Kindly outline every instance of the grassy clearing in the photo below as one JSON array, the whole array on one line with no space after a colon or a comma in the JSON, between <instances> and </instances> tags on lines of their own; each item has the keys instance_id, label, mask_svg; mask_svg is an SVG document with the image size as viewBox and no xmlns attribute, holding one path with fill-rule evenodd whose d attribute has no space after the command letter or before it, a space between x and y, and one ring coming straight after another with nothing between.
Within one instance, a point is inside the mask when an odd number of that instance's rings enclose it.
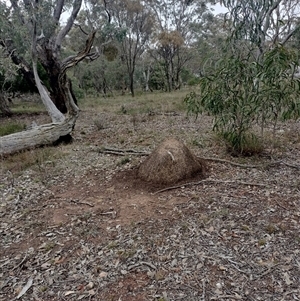
<instances>
[{"instance_id":1,"label":"grassy clearing","mask_svg":"<svg viewBox=\"0 0 300 301\"><path fill-rule=\"evenodd\" d=\"M42 103L36 102L16 102L18 103L14 103L11 107L11 111L16 114L33 114L42 113L46 111L44 106Z\"/></svg>"},{"instance_id":2,"label":"grassy clearing","mask_svg":"<svg viewBox=\"0 0 300 301\"><path fill-rule=\"evenodd\" d=\"M101 97L97 98L93 97L87 97L79 102L79 106L81 110L92 111L98 113L104 112L111 113L117 117L120 113L134 116L139 115L148 114L152 112L162 113L167 112L180 111L184 112L183 99L188 91L177 91L171 93L155 92L151 93L139 94L133 98L129 95L116 95L115 97L105 98ZM3 171L11 170L18 173L30 168L41 170L50 164L54 164L63 154L56 148L50 146L22 152L7 157L1 161L1 166ZM3 119L0 124L0 135L6 135L23 130L29 122L34 118L29 114L44 112L45 110L42 104L35 101L15 101L11 108L16 115L13 121L8 119ZM94 123L99 130L106 128L107 124L101 119L95 119ZM125 141L127 137L119 137ZM126 162L120 161L119 164L125 164Z\"/></svg>"},{"instance_id":3,"label":"grassy clearing","mask_svg":"<svg viewBox=\"0 0 300 301\"><path fill-rule=\"evenodd\" d=\"M138 123L147 121L151 114L179 112L186 115L186 105L183 100L190 91L191 93L191 88L186 88L179 91L174 91L170 93L160 92L138 93L134 98L129 95L120 95L115 92L114 96L105 98L101 96L97 97L92 96L88 96L83 99L79 100L79 108L87 114L91 114L93 125L99 130L108 128L114 119L119 119L121 114L129 116L134 130L138 125ZM284 124L278 125L285 131L277 131L275 136L270 129L266 130L263 144L259 141L248 139L246 142L245 148L249 154L258 154L264 149L270 150L270 147L283 150L291 143L300 143L298 127L290 122L285 122ZM0 125L0 136L23 130L26 124L38 117L33 118L30 114L46 112L42 104L33 99L30 101L15 101L12 108L14 113L18 113L13 121L10 119L2 119ZM199 124L199 132L193 134L186 132L186 129L182 128L179 134L184 135L186 141L190 146L205 149L212 147L212 145L217 145L225 151L228 146L223 138L213 133L209 123L205 130L201 125L201 115L196 122ZM168 119L170 131L175 121L171 114ZM29 159L24 159L20 167L14 167L12 168L23 169L22 165L26 166L26 162L32 165ZM118 137L120 143L124 142L128 139L121 134ZM195 116L189 116L190 122L194 121ZM254 129L254 133L258 133L259 127ZM84 135L86 130L82 127L81 131ZM153 128L153 135L157 134ZM37 124L41 124L38 119ZM148 135L151 135L149 130Z\"/></svg>"},{"instance_id":4,"label":"grassy clearing","mask_svg":"<svg viewBox=\"0 0 300 301\"><path fill-rule=\"evenodd\" d=\"M48 146L49 147L38 148L31 150L18 153L7 157L3 160L1 160L1 167L4 172L9 170L10 171L18 173L22 172L30 168L34 168L38 171L45 171L46 166L54 166L58 159L62 158L65 154L61 149L56 147Z\"/></svg>"},{"instance_id":5,"label":"grassy clearing","mask_svg":"<svg viewBox=\"0 0 300 301\"><path fill-rule=\"evenodd\" d=\"M25 126L25 124L22 124L18 122L14 122L10 121L1 125L0 126L0 136L3 136L18 132L24 130Z\"/></svg>"},{"instance_id":6,"label":"grassy clearing","mask_svg":"<svg viewBox=\"0 0 300 301\"><path fill-rule=\"evenodd\" d=\"M101 97L95 98L97 97L88 96L83 99L79 101L79 107L86 110L88 109L92 109L96 111L110 113L108 112L123 114L130 114L130 115L147 113L154 112L162 112L181 111L185 111L185 106L183 100L186 95L191 90L183 89L183 90L171 92L172 93L158 92L153 92L138 94L134 97L129 96L131 95L118 95L116 94L112 97L105 98Z\"/></svg>"}]
</instances>

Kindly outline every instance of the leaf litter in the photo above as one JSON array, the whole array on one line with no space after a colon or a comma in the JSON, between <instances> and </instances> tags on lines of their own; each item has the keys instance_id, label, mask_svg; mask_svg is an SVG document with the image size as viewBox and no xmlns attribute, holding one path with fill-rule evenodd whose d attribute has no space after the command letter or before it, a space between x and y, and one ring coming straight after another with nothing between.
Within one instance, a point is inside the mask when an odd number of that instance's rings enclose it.
<instances>
[{"instance_id":1,"label":"leaf litter","mask_svg":"<svg viewBox=\"0 0 300 301\"><path fill-rule=\"evenodd\" d=\"M115 119L113 125L100 131L92 123L91 112L82 112L79 122L75 130L75 143L58 147L56 151L65 152L65 156L51 162L43 162L41 168L29 168L21 172L7 171L3 169L1 185L0 230L0 300L120 300L124 301L143 300L296 300L300 300L300 233L299 229L300 209L300 184L299 169L292 167L300 165L299 142L289 144L285 150L274 149L271 156L240 159L228 156L221 145L209 136L210 117L203 116L201 123L190 122L183 114L174 116L156 115L132 125L129 116L122 115ZM225 161L209 161L208 177L194 185L189 185L194 179L178 185L173 189L148 185L137 180L133 171L144 158L133 153L149 153L164 138L173 135L182 140L200 157L220 158ZM104 148L131 150L126 161L120 161L118 154L101 152ZM202 133L207 146L200 148L190 142ZM287 164L271 164L273 160L288 162L291 166ZM244 169L240 164L250 165Z\"/></svg>"}]
</instances>

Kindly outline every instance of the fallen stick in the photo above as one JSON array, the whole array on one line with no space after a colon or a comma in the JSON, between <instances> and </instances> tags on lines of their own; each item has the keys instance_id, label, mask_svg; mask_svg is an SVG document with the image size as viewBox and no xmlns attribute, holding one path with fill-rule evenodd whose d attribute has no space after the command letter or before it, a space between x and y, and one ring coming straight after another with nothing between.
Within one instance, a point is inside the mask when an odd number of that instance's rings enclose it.
<instances>
[{"instance_id":1,"label":"fallen stick","mask_svg":"<svg viewBox=\"0 0 300 301\"><path fill-rule=\"evenodd\" d=\"M220 184L218 183L225 184L234 184L251 186L255 186L266 187L266 185L265 184L257 183L246 182L236 181L226 181L209 179L205 179L195 182L188 182L183 184L167 187L157 191L153 193L154 195L162 192L172 190L183 187L187 186L191 186L198 185L204 183L215 183Z\"/></svg>"},{"instance_id":2,"label":"fallen stick","mask_svg":"<svg viewBox=\"0 0 300 301\"><path fill-rule=\"evenodd\" d=\"M280 160L267 163L250 165L252 164L243 164L224 159L219 158L207 157L199 157L199 159L202 159L208 161L224 163L228 164L242 168L259 168L273 166L283 164L291 168L300 169L300 165L294 165L290 163ZM103 147L98 151L101 153L117 155L123 156L127 155L131 155L144 156L150 155L150 153L145 151L139 151L132 149L121 149L109 147Z\"/></svg>"},{"instance_id":3,"label":"fallen stick","mask_svg":"<svg viewBox=\"0 0 300 301\"><path fill-rule=\"evenodd\" d=\"M151 153L140 151L138 151L130 149L126 149L122 150L123 149L110 148L104 147L99 150L100 154L101 153L117 155L122 156L131 155L142 156L146 156L150 154Z\"/></svg>"}]
</instances>

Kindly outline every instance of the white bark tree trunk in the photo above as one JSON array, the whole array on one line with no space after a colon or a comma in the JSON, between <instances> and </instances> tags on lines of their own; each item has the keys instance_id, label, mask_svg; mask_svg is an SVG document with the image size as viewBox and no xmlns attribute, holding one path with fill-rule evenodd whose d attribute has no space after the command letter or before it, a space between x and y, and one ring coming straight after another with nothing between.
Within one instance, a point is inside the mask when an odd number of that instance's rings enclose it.
<instances>
[{"instance_id":1,"label":"white bark tree trunk","mask_svg":"<svg viewBox=\"0 0 300 301\"><path fill-rule=\"evenodd\" d=\"M65 136L71 133L73 129L78 116L79 109L74 102L70 89L70 85L66 75L67 70L78 63L88 55L92 46L95 36L95 32L93 32L88 39L84 50L75 55L68 58L62 63L59 79L59 83L62 93L64 93L66 97L66 105L68 112L65 116L56 108L51 99L46 88L42 85L36 69L36 58L33 54L33 66L36 84L43 102L52 120L53 123L37 126L29 130L16 133L1 137L0 138L0 156L14 153L26 149L39 146L52 144L57 141L60 137Z\"/></svg>"},{"instance_id":2,"label":"white bark tree trunk","mask_svg":"<svg viewBox=\"0 0 300 301\"><path fill-rule=\"evenodd\" d=\"M147 66L147 69L143 71L143 75L145 82L145 91L147 92L149 91L149 87L150 73L150 66Z\"/></svg>"},{"instance_id":3,"label":"white bark tree trunk","mask_svg":"<svg viewBox=\"0 0 300 301\"><path fill-rule=\"evenodd\" d=\"M78 115L66 117L63 122L46 124L35 127L29 130L24 131L12 134L6 136L0 137L0 155L5 155L10 154L26 149L39 146L52 144L56 141L61 137L71 133Z\"/></svg>"}]
</instances>

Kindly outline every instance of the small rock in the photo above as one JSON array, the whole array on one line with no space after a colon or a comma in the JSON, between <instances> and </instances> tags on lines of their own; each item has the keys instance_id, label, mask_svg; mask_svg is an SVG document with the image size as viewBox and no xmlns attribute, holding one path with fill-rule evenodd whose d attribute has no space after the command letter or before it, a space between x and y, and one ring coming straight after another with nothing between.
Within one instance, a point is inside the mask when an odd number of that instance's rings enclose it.
<instances>
[{"instance_id":1,"label":"small rock","mask_svg":"<svg viewBox=\"0 0 300 301\"><path fill-rule=\"evenodd\" d=\"M107 272L102 271L101 273L100 271L99 277L102 278L106 278L108 274Z\"/></svg>"},{"instance_id":2,"label":"small rock","mask_svg":"<svg viewBox=\"0 0 300 301\"><path fill-rule=\"evenodd\" d=\"M48 269L48 268L52 265L48 262L47 262L43 264L42 263L41 268L44 270Z\"/></svg>"}]
</instances>

